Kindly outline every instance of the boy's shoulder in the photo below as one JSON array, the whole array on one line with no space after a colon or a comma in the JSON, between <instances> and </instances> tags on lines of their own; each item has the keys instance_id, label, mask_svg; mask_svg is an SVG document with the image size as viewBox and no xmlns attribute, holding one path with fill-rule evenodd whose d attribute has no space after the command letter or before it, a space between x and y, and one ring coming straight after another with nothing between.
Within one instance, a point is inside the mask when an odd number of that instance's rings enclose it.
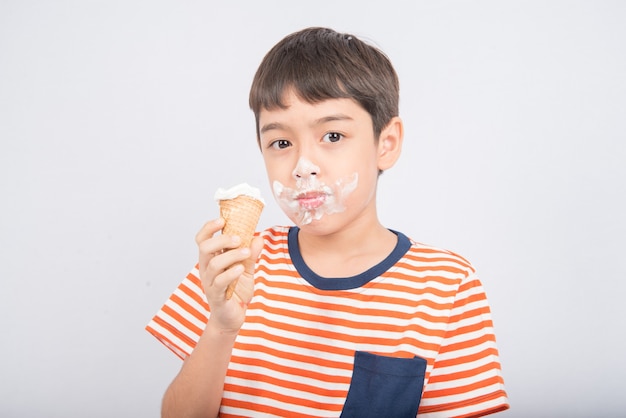
<instances>
[{"instance_id":1,"label":"boy's shoulder","mask_svg":"<svg viewBox=\"0 0 626 418\"><path fill-rule=\"evenodd\" d=\"M412 244L407 256L413 258L423 261L423 262L436 263L443 265L454 265L466 271L470 274L475 273L475 269L468 259L453 251L436 246L427 244L410 239Z\"/></svg>"}]
</instances>

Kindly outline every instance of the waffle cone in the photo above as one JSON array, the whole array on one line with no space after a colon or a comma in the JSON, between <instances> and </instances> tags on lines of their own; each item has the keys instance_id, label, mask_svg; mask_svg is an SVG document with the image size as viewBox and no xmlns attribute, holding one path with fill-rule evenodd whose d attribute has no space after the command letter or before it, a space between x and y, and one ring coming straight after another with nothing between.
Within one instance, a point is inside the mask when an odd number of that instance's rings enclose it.
<instances>
[{"instance_id":1,"label":"waffle cone","mask_svg":"<svg viewBox=\"0 0 626 418\"><path fill-rule=\"evenodd\" d=\"M264 204L260 200L244 195L240 195L233 199L219 200L220 211L220 215L225 221L225 225L221 232L224 234L241 237L240 247L249 247L253 238ZM226 296L227 300L231 298L237 281L236 280L227 287Z\"/></svg>"}]
</instances>

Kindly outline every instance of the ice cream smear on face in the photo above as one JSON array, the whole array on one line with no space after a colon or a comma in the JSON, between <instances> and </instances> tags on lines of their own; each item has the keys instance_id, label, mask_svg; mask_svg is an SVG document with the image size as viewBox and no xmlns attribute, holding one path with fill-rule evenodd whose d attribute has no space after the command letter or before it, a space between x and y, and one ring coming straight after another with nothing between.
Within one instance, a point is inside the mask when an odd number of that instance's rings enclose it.
<instances>
[{"instance_id":1,"label":"ice cream smear on face","mask_svg":"<svg viewBox=\"0 0 626 418\"><path fill-rule=\"evenodd\" d=\"M274 196L285 213L298 225L306 225L315 220L321 219L323 215L342 212L346 209L345 200L356 188L358 181L358 172L339 179L329 184L318 180L317 175L320 169L307 160L301 159L292 175L296 180L295 188L287 187L277 180L272 183Z\"/></svg>"}]
</instances>

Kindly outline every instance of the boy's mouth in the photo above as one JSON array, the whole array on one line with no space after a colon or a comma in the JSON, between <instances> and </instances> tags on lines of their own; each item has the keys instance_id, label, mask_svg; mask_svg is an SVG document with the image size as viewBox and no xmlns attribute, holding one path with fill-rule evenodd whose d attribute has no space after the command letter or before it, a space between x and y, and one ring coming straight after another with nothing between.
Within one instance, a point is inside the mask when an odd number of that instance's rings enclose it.
<instances>
[{"instance_id":1,"label":"boy's mouth","mask_svg":"<svg viewBox=\"0 0 626 418\"><path fill-rule=\"evenodd\" d=\"M302 209L309 210L313 210L323 205L325 202L328 195L326 193L317 191L309 191L307 192L300 193L295 197Z\"/></svg>"},{"instance_id":2,"label":"boy's mouth","mask_svg":"<svg viewBox=\"0 0 626 418\"><path fill-rule=\"evenodd\" d=\"M353 174L336 180L331 186L320 182L316 178L298 181L295 188L286 187L276 179L272 184L274 195L277 201L285 213L293 219L298 226L306 225L316 220L321 219L323 215L327 215L342 212L347 208L344 205L346 199L356 188L358 181L358 172Z\"/></svg>"}]
</instances>

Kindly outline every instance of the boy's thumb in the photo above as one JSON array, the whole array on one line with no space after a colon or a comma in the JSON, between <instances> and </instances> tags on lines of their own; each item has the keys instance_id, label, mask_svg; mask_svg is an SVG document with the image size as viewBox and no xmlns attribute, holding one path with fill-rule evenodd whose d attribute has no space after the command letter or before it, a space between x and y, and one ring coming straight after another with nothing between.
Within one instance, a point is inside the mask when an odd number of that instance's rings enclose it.
<instances>
[{"instance_id":1,"label":"boy's thumb","mask_svg":"<svg viewBox=\"0 0 626 418\"><path fill-rule=\"evenodd\" d=\"M250 248L251 252L250 259L254 261L255 263L258 258L263 247L263 238L258 235L253 238Z\"/></svg>"}]
</instances>

